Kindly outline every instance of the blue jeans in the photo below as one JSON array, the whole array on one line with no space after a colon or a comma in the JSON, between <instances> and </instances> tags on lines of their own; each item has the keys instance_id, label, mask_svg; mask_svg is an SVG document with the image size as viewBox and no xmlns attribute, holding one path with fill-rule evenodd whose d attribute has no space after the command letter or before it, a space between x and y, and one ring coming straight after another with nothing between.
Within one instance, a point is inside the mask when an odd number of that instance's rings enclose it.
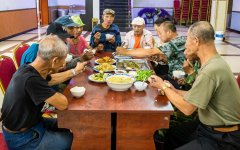
<instances>
[{"instance_id":1,"label":"blue jeans","mask_svg":"<svg viewBox=\"0 0 240 150\"><path fill-rule=\"evenodd\" d=\"M16 133L12 133L8 132L3 128L3 132L5 140L10 150L43 150L47 149L56 150L66 150L71 149L72 139L73 141L73 136L71 132L67 129L63 129L57 128L57 120L52 118L48 118L43 120L43 121L29 129L23 132Z\"/></svg>"}]
</instances>

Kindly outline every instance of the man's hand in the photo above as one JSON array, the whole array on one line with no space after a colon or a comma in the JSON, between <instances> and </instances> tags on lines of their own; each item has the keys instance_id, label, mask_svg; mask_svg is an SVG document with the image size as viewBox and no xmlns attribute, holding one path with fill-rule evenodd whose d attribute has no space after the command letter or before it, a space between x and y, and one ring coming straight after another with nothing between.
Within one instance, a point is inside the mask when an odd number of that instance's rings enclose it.
<instances>
[{"instance_id":1,"label":"man's hand","mask_svg":"<svg viewBox=\"0 0 240 150\"><path fill-rule=\"evenodd\" d=\"M99 42L101 34L102 33L99 32L95 33L94 38L94 42L97 43Z\"/></svg>"},{"instance_id":2,"label":"man's hand","mask_svg":"<svg viewBox=\"0 0 240 150\"><path fill-rule=\"evenodd\" d=\"M83 63L78 62L75 68L76 74L80 74L79 73L84 71L85 65L88 63L86 62L81 62Z\"/></svg>"},{"instance_id":3,"label":"man's hand","mask_svg":"<svg viewBox=\"0 0 240 150\"><path fill-rule=\"evenodd\" d=\"M150 84L150 86L160 89L162 89L162 87L164 83L164 81L159 77L155 75L151 75L153 76L150 76L148 80Z\"/></svg>"},{"instance_id":4,"label":"man's hand","mask_svg":"<svg viewBox=\"0 0 240 150\"><path fill-rule=\"evenodd\" d=\"M85 52L81 57L81 61L88 61L94 57L94 56L93 52L89 51Z\"/></svg>"},{"instance_id":5,"label":"man's hand","mask_svg":"<svg viewBox=\"0 0 240 150\"><path fill-rule=\"evenodd\" d=\"M109 43L114 44L115 42L115 36L111 37L113 38L107 39L107 40Z\"/></svg>"},{"instance_id":6,"label":"man's hand","mask_svg":"<svg viewBox=\"0 0 240 150\"><path fill-rule=\"evenodd\" d=\"M128 50L122 47L117 47L116 50L117 54L122 55L126 55L126 53Z\"/></svg>"},{"instance_id":7,"label":"man's hand","mask_svg":"<svg viewBox=\"0 0 240 150\"><path fill-rule=\"evenodd\" d=\"M98 44L97 48L96 46L97 49L95 50L99 51L103 51L104 49L104 45L102 44Z\"/></svg>"},{"instance_id":8,"label":"man's hand","mask_svg":"<svg viewBox=\"0 0 240 150\"><path fill-rule=\"evenodd\" d=\"M177 83L180 85L184 85L185 83L185 79L183 78L179 78L181 79L177 79Z\"/></svg>"},{"instance_id":9,"label":"man's hand","mask_svg":"<svg viewBox=\"0 0 240 150\"><path fill-rule=\"evenodd\" d=\"M190 61L186 60L184 60L183 67L183 69L186 74L190 74L194 72L194 70L193 66Z\"/></svg>"}]
</instances>

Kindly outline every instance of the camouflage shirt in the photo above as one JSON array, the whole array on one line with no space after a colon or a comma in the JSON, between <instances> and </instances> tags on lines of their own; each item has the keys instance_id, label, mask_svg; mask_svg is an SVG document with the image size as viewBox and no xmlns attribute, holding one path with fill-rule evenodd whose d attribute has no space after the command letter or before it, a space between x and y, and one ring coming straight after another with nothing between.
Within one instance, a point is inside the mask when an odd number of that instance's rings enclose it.
<instances>
[{"instance_id":1,"label":"camouflage shirt","mask_svg":"<svg viewBox=\"0 0 240 150\"><path fill-rule=\"evenodd\" d=\"M179 36L172 40L159 47L158 48L166 55L168 59L169 71L169 75L172 76L172 72L175 70L183 70L183 63L185 58L184 54L186 38L185 36Z\"/></svg>"}]
</instances>

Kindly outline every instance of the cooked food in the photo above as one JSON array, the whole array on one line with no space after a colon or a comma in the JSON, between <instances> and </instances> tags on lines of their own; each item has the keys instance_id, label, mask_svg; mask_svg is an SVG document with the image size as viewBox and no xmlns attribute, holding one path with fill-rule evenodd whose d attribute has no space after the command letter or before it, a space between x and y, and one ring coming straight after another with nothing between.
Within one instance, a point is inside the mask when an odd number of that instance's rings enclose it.
<instances>
[{"instance_id":1,"label":"cooked food","mask_svg":"<svg viewBox=\"0 0 240 150\"><path fill-rule=\"evenodd\" d=\"M124 76L113 76L108 78L108 82L115 83L132 83L133 81L134 80L130 77Z\"/></svg>"},{"instance_id":2,"label":"cooked food","mask_svg":"<svg viewBox=\"0 0 240 150\"><path fill-rule=\"evenodd\" d=\"M125 68L131 70L139 70L140 69L140 65L135 62L131 61L125 61L124 64Z\"/></svg>"},{"instance_id":3,"label":"cooked food","mask_svg":"<svg viewBox=\"0 0 240 150\"><path fill-rule=\"evenodd\" d=\"M107 76L107 74L101 73L97 73L95 74L94 74L91 76L92 80L103 82L104 80Z\"/></svg>"},{"instance_id":4,"label":"cooked food","mask_svg":"<svg viewBox=\"0 0 240 150\"><path fill-rule=\"evenodd\" d=\"M106 71L113 71L114 69L115 68L111 65L107 63L103 63L95 68L97 69L97 70L105 72Z\"/></svg>"},{"instance_id":5,"label":"cooked food","mask_svg":"<svg viewBox=\"0 0 240 150\"><path fill-rule=\"evenodd\" d=\"M114 60L107 56L105 57L100 58L96 61L101 64L102 63L106 63L113 64L114 62Z\"/></svg>"}]
</instances>

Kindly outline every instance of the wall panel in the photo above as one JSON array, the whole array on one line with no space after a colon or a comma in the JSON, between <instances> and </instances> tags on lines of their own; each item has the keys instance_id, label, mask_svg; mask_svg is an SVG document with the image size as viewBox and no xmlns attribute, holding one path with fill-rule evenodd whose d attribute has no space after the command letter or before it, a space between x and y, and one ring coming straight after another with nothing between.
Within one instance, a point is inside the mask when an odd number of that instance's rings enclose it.
<instances>
[{"instance_id":1,"label":"wall panel","mask_svg":"<svg viewBox=\"0 0 240 150\"><path fill-rule=\"evenodd\" d=\"M37 24L36 9L34 8L30 9L17 10L9 11L4 11L0 12L0 39L4 38L26 31L37 27Z\"/></svg>"}]
</instances>

